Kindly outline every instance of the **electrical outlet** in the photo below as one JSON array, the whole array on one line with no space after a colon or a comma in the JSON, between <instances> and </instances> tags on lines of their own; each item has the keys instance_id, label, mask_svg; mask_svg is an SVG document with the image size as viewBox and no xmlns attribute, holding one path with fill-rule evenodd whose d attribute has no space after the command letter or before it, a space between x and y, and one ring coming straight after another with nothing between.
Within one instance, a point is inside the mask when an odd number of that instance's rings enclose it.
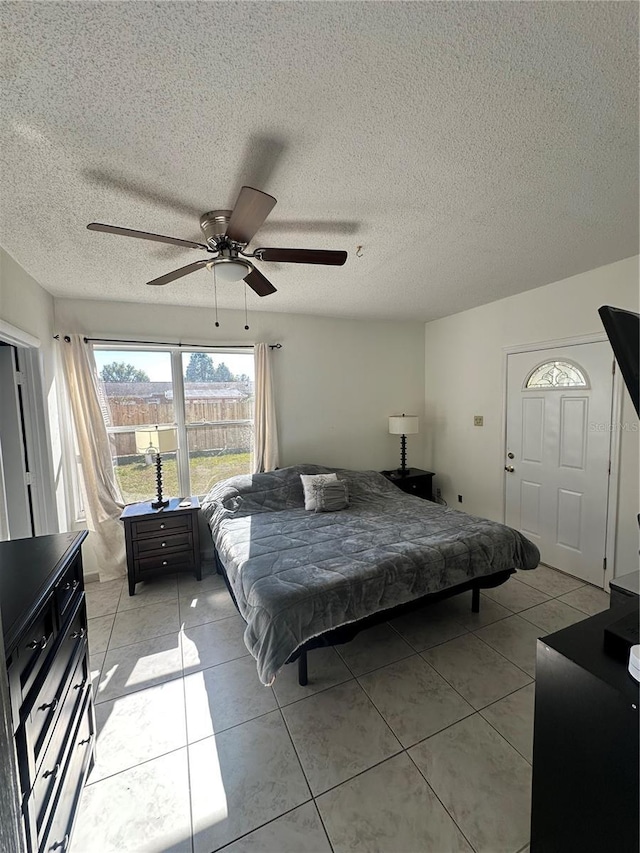
<instances>
[{"instance_id":1,"label":"electrical outlet","mask_svg":"<svg viewBox=\"0 0 640 853\"><path fill-rule=\"evenodd\" d=\"M483 416L479 415L475 415L474 418L474 426L478 426L479 427L483 426Z\"/></svg>"},{"instance_id":2,"label":"electrical outlet","mask_svg":"<svg viewBox=\"0 0 640 853\"><path fill-rule=\"evenodd\" d=\"M458 494L458 502L462 503L463 502L463 498L462 495Z\"/></svg>"}]
</instances>

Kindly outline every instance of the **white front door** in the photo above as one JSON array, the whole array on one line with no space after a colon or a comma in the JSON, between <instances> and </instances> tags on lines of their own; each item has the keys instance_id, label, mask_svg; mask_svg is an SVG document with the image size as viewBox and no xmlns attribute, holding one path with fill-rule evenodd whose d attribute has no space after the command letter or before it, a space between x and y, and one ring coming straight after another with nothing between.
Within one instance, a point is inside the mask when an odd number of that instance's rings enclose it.
<instances>
[{"instance_id":1,"label":"white front door","mask_svg":"<svg viewBox=\"0 0 640 853\"><path fill-rule=\"evenodd\" d=\"M608 342L598 342L507 355L507 441L505 461L506 495L506 523L522 532L538 546L544 563L599 586L604 585L608 487L611 434L610 430L613 380L613 357Z\"/></svg>"}]
</instances>

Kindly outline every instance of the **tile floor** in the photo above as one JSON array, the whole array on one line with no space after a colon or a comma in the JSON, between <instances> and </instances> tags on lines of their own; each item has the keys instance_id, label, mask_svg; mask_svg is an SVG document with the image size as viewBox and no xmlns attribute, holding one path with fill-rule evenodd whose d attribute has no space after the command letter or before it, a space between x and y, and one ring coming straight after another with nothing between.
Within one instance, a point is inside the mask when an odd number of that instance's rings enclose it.
<instances>
[{"instance_id":1,"label":"tile floor","mask_svg":"<svg viewBox=\"0 0 640 853\"><path fill-rule=\"evenodd\" d=\"M131 599L123 581L88 585L89 643L96 694L97 760L84 791L71 853L184 851L191 853L389 853L520 853L528 850L536 639L609 607L607 594L543 566L514 575L505 585L482 594L480 614L471 614L469 593L363 632L350 644L309 653L309 686L300 689L295 666L286 666L271 689L261 686L243 641L243 626L219 577L210 574L200 583L185 575L141 586Z\"/></svg>"}]
</instances>

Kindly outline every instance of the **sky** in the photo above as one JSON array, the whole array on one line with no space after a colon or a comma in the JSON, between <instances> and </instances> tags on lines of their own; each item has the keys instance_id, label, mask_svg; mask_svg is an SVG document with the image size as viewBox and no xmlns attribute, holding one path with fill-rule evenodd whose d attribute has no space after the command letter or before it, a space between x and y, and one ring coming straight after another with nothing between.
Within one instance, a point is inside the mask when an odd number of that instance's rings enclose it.
<instances>
[{"instance_id":1,"label":"sky","mask_svg":"<svg viewBox=\"0 0 640 853\"><path fill-rule=\"evenodd\" d=\"M169 352L149 352L132 350L120 351L112 349L106 350L93 349L97 367L99 373L103 366L115 362L124 362L145 371L151 381L171 382L171 361ZM246 374L253 380L254 368L254 359L253 354L215 353L209 353L215 366L224 361L233 374ZM183 374L189 361L191 353L185 352L183 356Z\"/></svg>"}]
</instances>

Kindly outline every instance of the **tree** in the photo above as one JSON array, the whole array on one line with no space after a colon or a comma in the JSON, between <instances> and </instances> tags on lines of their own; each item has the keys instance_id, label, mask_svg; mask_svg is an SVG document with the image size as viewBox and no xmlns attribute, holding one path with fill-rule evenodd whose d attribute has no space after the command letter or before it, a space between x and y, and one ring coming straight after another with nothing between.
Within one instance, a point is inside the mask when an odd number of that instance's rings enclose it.
<instances>
[{"instance_id":1,"label":"tree","mask_svg":"<svg viewBox=\"0 0 640 853\"><path fill-rule=\"evenodd\" d=\"M225 363L221 362L215 369L214 373L215 377L214 381L221 382L230 382L235 381L235 377Z\"/></svg>"},{"instance_id":2,"label":"tree","mask_svg":"<svg viewBox=\"0 0 640 853\"><path fill-rule=\"evenodd\" d=\"M212 357L205 353L193 352L191 356L185 372L185 379L189 382L229 382L238 381L238 377L234 376L226 364L222 362L216 366L213 362Z\"/></svg>"},{"instance_id":3,"label":"tree","mask_svg":"<svg viewBox=\"0 0 640 853\"><path fill-rule=\"evenodd\" d=\"M193 352L186 369L185 376L186 380L190 382L205 382L216 381L215 373L215 369L212 358L207 353Z\"/></svg>"},{"instance_id":4,"label":"tree","mask_svg":"<svg viewBox=\"0 0 640 853\"><path fill-rule=\"evenodd\" d=\"M135 367L134 365L123 362L113 362L103 366L100 376L104 382L149 382L150 380L146 372Z\"/></svg>"}]
</instances>

